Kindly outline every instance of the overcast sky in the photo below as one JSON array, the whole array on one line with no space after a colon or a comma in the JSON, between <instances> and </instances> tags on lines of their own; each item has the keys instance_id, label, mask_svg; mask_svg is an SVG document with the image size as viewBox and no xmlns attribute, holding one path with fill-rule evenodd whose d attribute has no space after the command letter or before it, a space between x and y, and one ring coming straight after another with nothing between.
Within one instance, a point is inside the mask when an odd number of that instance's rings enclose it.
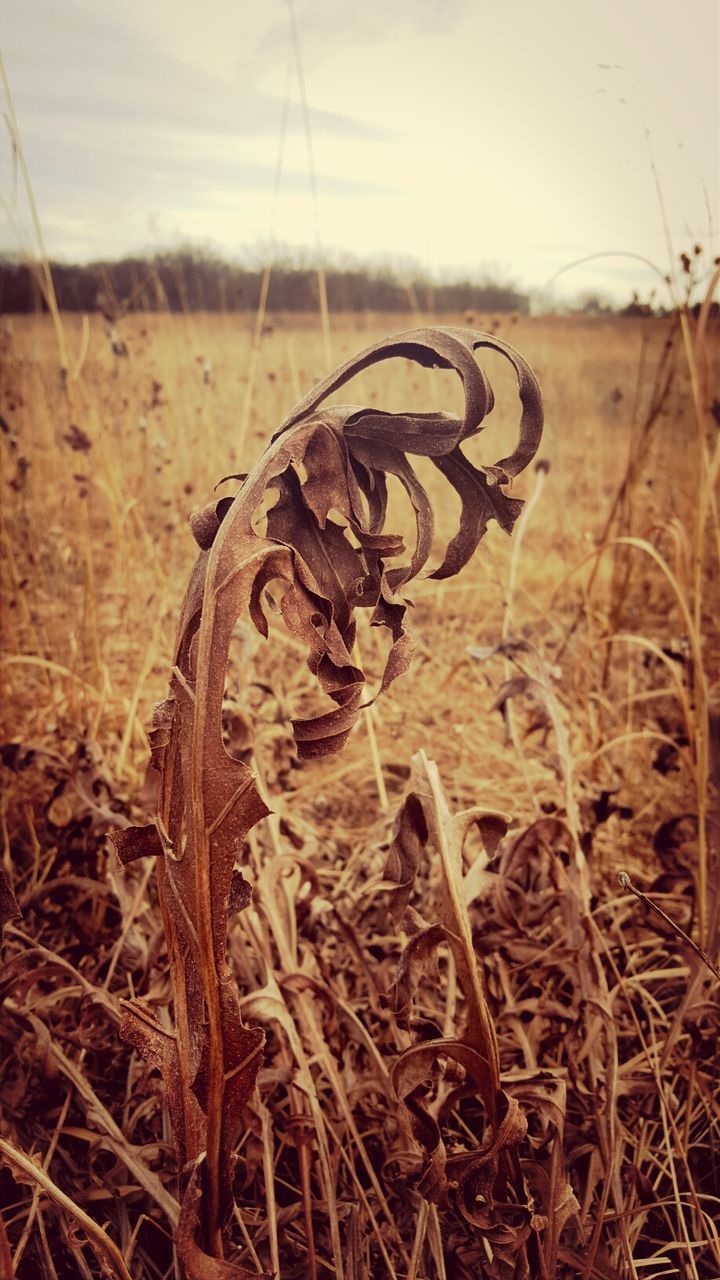
<instances>
[{"instance_id":1,"label":"overcast sky","mask_svg":"<svg viewBox=\"0 0 720 1280\"><path fill-rule=\"evenodd\" d=\"M79 261L198 240L231 256L270 240L392 260L411 258L430 271L489 269L526 287L540 288L560 267L582 256L615 249L645 255L667 271L668 252L652 164L654 160L675 254L696 242L718 255L719 82L719 12L717 0L489 0L290 0L196 0L1 0L0 44L49 254ZM652 287L653 276L624 257L577 268L557 282L561 293L595 287L619 297ZM0 181L7 208L0 229L0 247L14 249L32 237L26 205L14 195L12 148L6 135L0 153ZM290 12L296 17L318 190L314 200Z\"/></svg>"}]
</instances>

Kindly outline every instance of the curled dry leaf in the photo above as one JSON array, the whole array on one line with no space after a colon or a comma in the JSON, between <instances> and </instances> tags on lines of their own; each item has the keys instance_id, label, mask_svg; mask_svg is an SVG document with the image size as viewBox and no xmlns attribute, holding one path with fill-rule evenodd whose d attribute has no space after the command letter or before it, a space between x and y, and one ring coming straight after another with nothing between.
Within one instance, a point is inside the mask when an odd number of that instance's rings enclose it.
<instances>
[{"instance_id":1,"label":"curled dry leaf","mask_svg":"<svg viewBox=\"0 0 720 1280\"><path fill-rule=\"evenodd\" d=\"M279 606L288 628L308 647L308 665L337 708L293 726L300 757L321 756L341 749L363 706L364 676L351 657L355 636L354 608L372 609L371 624L389 629L393 642L382 680L383 689L407 668L412 648L404 626L405 605L396 592L426 566L434 532L433 509L407 455L428 456L461 496L461 524L433 577L444 578L458 572L474 552L492 517L509 533L522 505L504 492L503 485L522 470L536 453L542 428L542 405L536 379L520 356L500 340L469 331L450 328L412 331L371 347L319 384L287 419L233 501L223 497L194 519L202 546L213 551L213 590L222 594L222 607L212 612L235 619L247 607L258 631L267 636L267 622L262 609L263 590L272 579L280 579L285 589ZM355 406L320 409L323 400L361 370L396 355L426 366L456 370L463 383L466 411L461 419L442 413L387 413ZM478 432L493 406L493 393L472 352L485 346L504 354L516 370L522 407L518 444L512 454L491 467L475 468L462 454L460 443ZM401 537L385 532L388 475L396 475L405 489L416 514L417 538L409 564L385 567L404 552ZM180 629L189 643L197 625L208 561L201 554L190 585ZM280 495L268 514L265 538L256 534L252 520L269 487Z\"/></svg>"},{"instance_id":2,"label":"curled dry leaf","mask_svg":"<svg viewBox=\"0 0 720 1280\"><path fill-rule=\"evenodd\" d=\"M331 704L326 712L292 724L300 758L321 757L342 749L364 705L365 675L353 656L356 608L371 609L371 625L388 629L392 641L381 683L382 691L407 669L412 651L399 590L427 565L434 532L432 505L411 464L412 454L429 458L460 496L460 524L433 576L441 580L457 572L468 561L493 518L509 533L522 505L502 487L531 462L540 441L543 416L538 382L523 359L499 338L453 327L415 330L374 345L321 381L287 418L233 499L222 498L193 518L192 528L201 549L188 585L179 624L169 698L156 708L151 738L153 761L161 776L157 829L114 833L121 861L158 853L158 887L174 987L175 1029L170 1039L139 1002L125 1004L124 1035L163 1072L180 1166L196 1171L182 1176L181 1193L199 1200L180 1243L186 1267L195 1245L216 1259L222 1258L222 1227L232 1206L231 1159L243 1108L253 1089L261 1059L263 1030L244 1027L225 952L234 863L251 828L267 813L248 767L228 755L222 740L222 707L230 638L238 617L246 611L263 637L270 629L262 606L269 583L275 583L284 625L307 649L307 664ZM325 399L360 371L394 356L458 373L465 393L462 418L442 413L389 413L357 406L322 408ZM461 443L481 430L493 403L493 392L473 353L486 347L503 355L516 371L521 408L518 441L512 454L490 467L476 467L462 454ZM417 533L414 551L404 564L402 538L385 531L388 474L401 481L415 513ZM258 516L270 489L278 494L259 532Z\"/></svg>"},{"instance_id":3,"label":"curled dry leaf","mask_svg":"<svg viewBox=\"0 0 720 1280\"><path fill-rule=\"evenodd\" d=\"M462 1216L484 1230L489 1240L511 1242L516 1252L524 1247L530 1218L515 1148L524 1134L522 1118L501 1090L497 1040L471 938L463 885L463 849L469 830L476 825L491 852L507 826L500 815L472 809L452 816L435 766L421 751L415 758L410 790L397 817L385 875L400 882L390 898L390 909L396 920L403 911L406 924L411 924L413 935L402 953L393 990L395 1010L400 1025L408 1026L413 997L424 971L435 976L435 954L440 942L448 943L467 1008L464 1039L439 1037L414 1045L401 1054L393 1070L393 1081L401 1107L401 1122L423 1151L423 1163L417 1186L428 1199L444 1202L451 1191L447 1152L439 1124L424 1102L427 1082L441 1058L450 1058L465 1070L469 1083L464 1092L476 1092L482 1101L493 1137L488 1147L454 1158L453 1193ZM436 919L429 923L408 904L419 868L420 856L430 847L440 859L441 877L439 892L429 907ZM521 1205L522 1230L493 1206L506 1198L506 1186L514 1187L513 1213ZM464 1179L480 1181L487 1212L479 1224L472 1207L480 1190L464 1195ZM517 1125L508 1123L509 1113L517 1117Z\"/></svg>"},{"instance_id":4,"label":"curled dry leaf","mask_svg":"<svg viewBox=\"0 0 720 1280\"><path fill-rule=\"evenodd\" d=\"M428 1200L442 1201L447 1194L448 1182L446 1174L447 1154L438 1123L422 1101L425 1082L429 1079L440 1057L449 1058L463 1068L479 1093L484 1093L492 1083L492 1074L486 1054L459 1039L440 1037L430 1041L413 1045L402 1054L394 1065L391 1075L393 1085L402 1107L401 1118L409 1132L424 1152L423 1169L417 1185Z\"/></svg>"},{"instance_id":5,"label":"curled dry leaf","mask_svg":"<svg viewBox=\"0 0 720 1280\"><path fill-rule=\"evenodd\" d=\"M499 1264L503 1262L510 1266L512 1276L524 1273L526 1262L518 1256L528 1243L533 1229L531 1208L527 1202L524 1184L520 1181L521 1197L518 1203L512 1193L503 1195L502 1158L515 1151L527 1134L527 1120L515 1098L500 1091L498 1122L488 1143L479 1151L459 1154L448 1159L447 1169L451 1199L464 1219L478 1230L492 1247L496 1274L501 1274Z\"/></svg>"},{"instance_id":6,"label":"curled dry leaf","mask_svg":"<svg viewBox=\"0 0 720 1280\"><path fill-rule=\"evenodd\" d=\"M401 955L391 994L397 1023L408 1029L415 995L423 978L437 982L437 948L444 943L450 950L465 1000L465 1026L463 1036L427 1038L404 1051L393 1066L392 1082L399 1100L401 1125L422 1153L417 1187L428 1200L453 1205L460 1217L480 1234L492 1251L493 1263L487 1274L500 1277L554 1276L562 1227L579 1208L565 1175L562 1158L567 1088L559 1072L520 1071L501 1080L497 1042L466 914L477 880L474 870L464 875L464 846L469 830L476 825L483 841L482 862L494 854L509 825L505 816L473 808L452 816L434 765L421 752L415 758L410 790L396 818L385 874L398 885L390 894L389 907L395 922L402 922L410 935ZM475 1095L482 1101L486 1116L486 1138L478 1148L451 1150L444 1130L456 1104ZM463 1069L465 1080L433 1101L432 1082L447 1061ZM429 902L420 861L430 850L439 858L442 877ZM503 865L508 863L508 849L520 856L529 841L520 836L506 837L501 846ZM549 1155L545 1162L521 1157L536 1146ZM412 895L422 900L423 915L409 903ZM568 830L556 822L551 833L557 838ZM499 875L492 878L495 899L499 898ZM533 1115L532 1137L528 1135L528 1116Z\"/></svg>"}]
</instances>

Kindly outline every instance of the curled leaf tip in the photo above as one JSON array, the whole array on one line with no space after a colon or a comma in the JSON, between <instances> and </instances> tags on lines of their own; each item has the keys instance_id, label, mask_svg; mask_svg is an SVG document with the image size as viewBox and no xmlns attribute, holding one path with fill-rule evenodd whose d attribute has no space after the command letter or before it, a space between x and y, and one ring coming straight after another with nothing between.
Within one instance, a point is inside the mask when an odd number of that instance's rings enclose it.
<instances>
[{"instance_id":1,"label":"curled leaf tip","mask_svg":"<svg viewBox=\"0 0 720 1280\"><path fill-rule=\"evenodd\" d=\"M191 518L193 532L202 549L215 552L207 574L220 613L237 615L247 608L258 631L269 634L262 603L263 588L275 577L283 583L281 610L287 628L306 646L308 665L339 711L294 724L300 754L318 757L341 749L364 704L352 661L356 608L372 608L372 625L388 628L393 640L381 686L385 689L407 666L411 645L404 626L406 604L398 592L427 566L434 538L433 504L412 463L413 456L427 457L460 496L460 524L432 577L441 580L454 575L470 560L492 519L510 534L523 504L506 492L506 485L535 457L542 430L542 401L537 381L524 359L497 336L450 326L410 330L372 345L317 384L287 417L253 471L245 476L236 499L222 498ZM426 367L453 370L460 379L465 397L462 417L440 411L391 413L371 406L325 406L325 400L358 373L391 358L407 359ZM462 443L479 432L494 403L493 391L475 355L485 349L501 353L515 370L521 407L517 446L512 454L493 465L478 468L463 454ZM403 539L385 530L388 475L400 480L415 513L416 538L409 560L403 562ZM269 490L278 495L268 510L265 537L258 534L252 520Z\"/></svg>"}]
</instances>

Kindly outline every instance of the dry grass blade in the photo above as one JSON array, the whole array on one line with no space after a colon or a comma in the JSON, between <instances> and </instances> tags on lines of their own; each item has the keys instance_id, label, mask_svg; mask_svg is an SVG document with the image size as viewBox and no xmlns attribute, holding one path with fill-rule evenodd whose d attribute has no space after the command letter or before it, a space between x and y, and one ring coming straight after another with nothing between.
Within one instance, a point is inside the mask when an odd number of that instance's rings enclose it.
<instances>
[{"instance_id":1,"label":"dry grass blade","mask_svg":"<svg viewBox=\"0 0 720 1280\"><path fill-rule=\"evenodd\" d=\"M382 691L407 669L412 650L399 590L427 564L433 535L433 508L408 456L428 456L461 497L460 525L433 577L445 579L469 560L492 518L509 533L522 507L502 487L534 457L542 431L542 405L537 381L524 360L502 340L472 330L419 329L373 345L320 383L288 417L233 499L223 498L193 518L193 532L202 549L189 583L179 625L169 698L156 709L152 735L153 761L161 776L157 826L114 834L121 859L158 854L158 886L174 990L175 1027L169 1033L142 1002L125 1002L123 1036L162 1070L181 1174L180 1252L190 1280L214 1274L224 1255L223 1228L232 1208L232 1154L240 1132L242 1111L254 1087L262 1056L263 1030L244 1026L226 956L228 911L248 904L251 890L234 864L252 827L268 812L249 767L229 755L222 740L221 718L230 640L237 620L246 610L260 634L269 634L263 606L271 587L288 630L305 646L308 665L331 708L292 724L300 757L318 758L342 749L364 706L365 676L353 656L356 609L371 609L371 625L389 630L392 642L381 681ZM395 356L429 367L454 370L462 380L465 404L461 419L444 413L385 413L374 409L321 407L325 399L358 372ZM516 449L492 467L477 468L462 453L461 443L481 430L494 401L492 391L473 354L480 347L500 352L515 369L522 408ZM399 478L415 510L418 540L410 562L387 567L404 553L402 538L385 531L388 474ZM486 1097L492 1109L498 1064L490 1062ZM258 522L269 490L278 493L259 531ZM491 1029L478 996L476 1014Z\"/></svg>"},{"instance_id":2,"label":"dry grass blade","mask_svg":"<svg viewBox=\"0 0 720 1280\"><path fill-rule=\"evenodd\" d=\"M4 1139L0 1138L0 1160L12 1168L17 1179L40 1186L48 1197L60 1208L76 1220L86 1233L103 1266L107 1263L112 1274L122 1280L132 1280L131 1275L117 1246L100 1226L57 1186L47 1173L25 1154L17 1150ZM7 1275L12 1276L12 1269Z\"/></svg>"}]
</instances>

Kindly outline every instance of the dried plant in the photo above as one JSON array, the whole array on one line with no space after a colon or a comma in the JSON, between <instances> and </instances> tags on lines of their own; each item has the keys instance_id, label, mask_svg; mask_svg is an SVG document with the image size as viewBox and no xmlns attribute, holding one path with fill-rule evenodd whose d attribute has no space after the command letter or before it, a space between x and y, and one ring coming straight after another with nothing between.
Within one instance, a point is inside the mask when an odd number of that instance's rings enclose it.
<instances>
[{"instance_id":1,"label":"dried plant","mask_svg":"<svg viewBox=\"0 0 720 1280\"><path fill-rule=\"evenodd\" d=\"M399 886L392 893L390 907L394 922L410 935L401 957L393 989L395 1018L400 1026L419 1026L420 1035L396 1060L392 1073L404 1127L423 1153L418 1188L429 1201L452 1205L458 1217L468 1223L493 1266L487 1274L521 1280L556 1276L561 1228L580 1208L564 1169L563 1148L567 1083L558 1069L530 1069L506 1075L501 1086L498 1037L471 928L470 906L475 897L497 888L501 877L485 868L500 846L500 856L518 844L517 835L506 837L508 820L504 815L475 807L452 815L435 764L421 751L415 758L411 786L397 817L385 874ZM443 1035L440 1029L410 1015L420 980L437 965L437 950L446 944L465 1000L466 1026L462 1034ZM458 1104L477 1095L484 1115L484 1141L472 1148L467 1137L479 1128L467 1125L463 1140L452 1152L444 1130ZM424 894L423 915L409 901L416 894L421 862L428 851L438 855L441 874L434 895ZM466 875L464 849L471 828L479 829L483 850ZM528 1142L530 1116L541 1141ZM459 1065L466 1075L459 1084L455 1073ZM433 1079L439 1097L431 1099ZM428 906L437 918L428 923ZM450 1067L443 1079L442 1060ZM533 1158L520 1159L531 1148Z\"/></svg>"},{"instance_id":2,"label":"dried plant","mask_svg":"<svg viewBox=\"0 0 720 1280\"><path fill-rule=\"evenodd\" d=\"M623 478L637 354L647 341L637 421L674 321L521 320L522 344L546 379L557 437L543 440L544 453L563 462L537 478L511 540L495 538L455 582L413 584L418 648L411 679L353 734L341 758L298 766L288 717L320 711L316 679L293 655L305 650L276 613L267 645L243 621L232 639L222 723L228 749L259 769L261 792L278 812L251 832L235 863L253 880L253 905L229 921L228 952L244 1020L264 1027L264 1063L241 1123L225 1258L191 1258L196 1274L263 1273L316 1280L330 1269L345 1280L544 1276L560 1279L680 1273L706 1280L718 1276L717 953L718 864L717 537L717 370L710 311L687 317L691 378L681 364L632 490L632 522L602 542L608 495ZM87 408L75 419L58 378L47 316L18 327L0 428L10 478L27 456L24 486L9 478L0 517L4 610L3 703L0 924L6 923L0 996L0 1272L28 1279L130 1272L136 1280L180 1274L173 1236L188 1260L191 1201L180 1234L176 1168L158 1076L118 1034L123 998L140 996L169 1029L170 976L156 894L147 892L155 858L119 872L103 833L150 820L158 777L144 785L146 740L137 712L161 692L173 642L166 643L167 605L186 573L187 538L177 537L185 495L242 466L242 420L229 445L220 427L236 411L237 330L215 319L202 338L218 372L189 422L198 380L194 330L177 317L127 317L135 361L117 373L104 343L91 340L81 382ZM303 321L270 336L259 354L247 436L261 453L259 423L281 421L283 388L318 363L321 342ZM397 408L435 376L398 361L372 369L373 391ZM416 863L386 868L389 809L400 806L403 840L417 836ZM447 540L444 478L426 457L415 464ZM495 1037L504 1123L493 1125L485 1076ZM368 634L359 615L360 647L377 686L382 627ZM501 817L464 827L476 804L514 815L491 860ZM621 600L613 565L619 545L638 559ZM82 475L68 438L76 421L94 442ZM337 340L357 343L357 319L336 319ZM172 451L166 444L169 414L183 427ZM393 522L414 549L406 509ZM465 955L472 954L479 991L466 983ZM415 1088L411 1072L421 1062L429 1072ZM401 923L388 928L389 900Z\"/></svg>"},{"instance_id":3,"label":"dried plant","mask_svg":"<svg viewBox=\"0 0 720 1280\"><path fill-rule=\"evenodd\" d=\"M306 648L308 665L329 702L329 710L292 724L300 757L319 758L341 750L367 702L365 675L357 659L355 609L371 609L371 626L387 628L391 641L380 692L407 669L412 651L400 590L426 566L433 543L433 509L408 456L428 457L460 496L460 525L433 577L440 580L457 573L470 559L492 518L509 534L523 504L503 488L535 456L542 430L542 404L537 380L523 359L499 338L453 327L410 331L369 347L318 384L285 421L233 499L221 498L191 520L201 550L190 579L180 617L169 698L156 707L151 737L154 765L161 775L157 823L116 833L115 842L122 862L157 854L157 884L173 984L174 1026L168 1030L140 1000L123 1001L121 1035L162 1072L180 1172L181 1202L177 1244L188 1277L243 1276L242 1267L224 1260L223 1228L232 1207L233 1153L262 1059L263 1031L242 1024L237 991L226 958L228 916L249 904L251 891L238 866L248 832L268 811L249 768L229 755L223 743L221 715L230 642L237 619L247 610L259 633L269 635L263 606L272 583L286 627ZM360 371L393 356L458 373L464 388L464 414L459 418L443 413L391 413L354 406L320 408L327 397ZM493 466L478 468L462 453L461 444L481 430L493 404L493 392L473 353L485 347L504 355L516 371L522 409L516 450ZM389 476L398 477L416 514L417 539L410 561L392 564L405 552L401 538L385 531ZM497 1059L485 1066L482 1084L491 1120L499 1123ZM476 983L468 937L458 953L469 985ZM478 991L471 1022L488 1016ZM278 495L263 517L268 489Z\"/></svg>"}]
</instances>

